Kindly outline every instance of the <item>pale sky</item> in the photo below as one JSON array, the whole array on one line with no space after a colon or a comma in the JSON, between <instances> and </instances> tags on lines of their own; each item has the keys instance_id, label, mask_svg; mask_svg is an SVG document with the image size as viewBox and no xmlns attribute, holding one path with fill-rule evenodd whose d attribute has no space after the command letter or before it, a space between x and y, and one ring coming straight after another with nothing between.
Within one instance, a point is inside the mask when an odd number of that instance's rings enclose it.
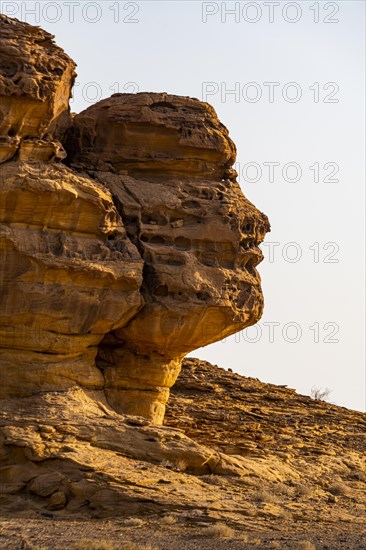
<instances>
[{"instance_id":1,"label":"pale sky","mask_svg":"<svg viewBox=\"0 0 366 550\"><path fill-rule=\"evenodd\" d=\"M90 2L80 1L0 1L1 11L33 24L38 24L56 36L56 41L78 64L78 78L71 109L76 112L115 92L162 91L204 99L214 106L237 146L241 186L246 196L270 218L272 229L262 248L267 259L259 266L265 299L265 312L260 324L222 342L196 350L192 355L266 382L285 384L309 395L313 386L330 389L329 402L365 411L364 282L364 183L365 117L363 99L365 88L365 5L363 1L313 2L261 2L139 1L133 2L115 1Z\"/></svg>"}]
</instances>

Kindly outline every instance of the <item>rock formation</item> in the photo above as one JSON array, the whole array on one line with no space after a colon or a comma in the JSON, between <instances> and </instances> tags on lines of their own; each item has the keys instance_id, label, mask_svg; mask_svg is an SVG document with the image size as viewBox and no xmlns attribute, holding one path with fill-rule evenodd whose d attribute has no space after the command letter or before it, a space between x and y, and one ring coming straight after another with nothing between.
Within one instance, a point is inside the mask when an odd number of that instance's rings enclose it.
<instances>
[{"instance_id":1,"label":"rock formation","mask_svg":"<svg viewBox=\"0 0 366 550\"><path fill-rule=\"evenodd\" d=\"M45 528L53 531L46 543L56 550L76 541L77 516L83 518L81 532L86 532L85 518L140 516L151 523L146 539L161 529L164 548L175 548L184 531L198 538L184 541L184 548L228 548L226 543L202 541L201 529L219 520L240 530L259 530L261 540L245 547L242 538L231 548L300 548L301 538L290 538L287 546L272 538L285 528L314 534L321 524L330 526L326 535L332 550L337 549L334 536L350 524L350 548L361 548L365 536L362 520L365 504L365 415L299 396L294 390L262 384L194 359L183 359L188 352L249 326L259 319L264 304L256 268L262 257L258 245L269 229L268 220L242 194L233 169L235 147L211 106L197 100L163 93L117 94L72 117L68 106L75 65L45 31L0 15L0 251L1 255L0 340L0 503L5 527L0 529L0 548L35 548L34 541L44 548L44 524L37 524L30 544L18 523L55 520ZM184 366L162 424L169 391L181 369L182 359ZM90 527L93 537L102 523L93 522ZM171 540L167 531L176 525L177 537ZM108 523L103 539L115 532Z\"/></svg>"},{"instance_id":2,"label":"rock formation","mask_svg":"<svg viewBox=\"0 0 366 550\"><path fill-rule=\"evenodd\" d=\"M236 149L212 107L195 99L173 96L165 93L117 94L95 105L71 119L68 106L75 65L45 31L1 16L0 25L2 38L0 75L2 160L1 171L1 218L2 290L0 324L2 396L12 398L37 394L41 391L66 391L77 387L98 392L99 398L119 413L138 414L161 424L170 390L179 373L183 357L192 350L215 341L259 321L264 303L256 266L263 257L258 246L269 229L268 220L242 194L233 169Z\"/></svg>"},{"instance_id":3,"label":"rock formation","mask_svg":"<svg viewBox=\"0 0 366 550\"><path fill-rule=\"evenodd\" d=\"M145 306L128 324L106 336L99 347L97 364L104 374L107 400L117 411L141 414L161 421L168 396L168 388L174 383L179 372L182 357L191 350L212 342L256 322L261 315L263 303L259 277L254 267L263 259L258 246L268 229L268 221L243 196L232 168L235 157L235 149L226 129L218 120L213 108L196 100L163 94L117 94L76 116L66 143L69 163L74 170L85 171L109 190L131 241L136 247L144 261L141 291Z\"/></svg>"}]
</instances>

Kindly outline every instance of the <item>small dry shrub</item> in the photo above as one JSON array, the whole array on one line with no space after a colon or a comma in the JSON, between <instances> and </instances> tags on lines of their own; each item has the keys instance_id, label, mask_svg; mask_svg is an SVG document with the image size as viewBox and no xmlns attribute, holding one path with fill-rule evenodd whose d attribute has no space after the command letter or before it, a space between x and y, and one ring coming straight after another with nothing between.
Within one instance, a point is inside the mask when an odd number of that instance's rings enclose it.
<instances>
[{"instance_id":1,"label":"small dry shrub","mask_svg":"<svg viewBox=\"0 0 366 550\"><path fill-rule=\"evenodd\" d=\"M176 523L177 522L177 518L171 515L166 515L168 516L163 516L160 521L160 523L167 525L171 525Z\"/></svg>"},{"instance_id":2,"label":"small dry shrub","mask_svg":"<svg viewBox=\"0 0 366 550\"><path fill-rule=\"evenodd\" d=\"M309 497L311 496L313 492L311 488L307 486L302 484L299 484L295 486L295 491L297 496L302 497Z\"/></svg>"},{"instance_id":3,"label":"small dry shrub","mask_svg":"<svg viewBox=\"0 0 366 550\"><path fill-rule=\"evenodd\" d=\"M293 488L289 486L284 483L278 483L276 487L276 489L280 494L291 497L292 495L293 497L294 490Z\"/></svg>"},{"instance_id":4,"label":"small dry shrub","mask_svg":"<svg viewBox=\"0 0 366 550\"><path fill-rule=\"evenodd\" d=\"M218 538L234 538L235 534L234 530L228 526L222 523L217 523L211 526L210 526L205 529L203 534L207 537Z\"/></svg>"},{"instance_id":5,"label":"small dry shrub","mask_svg":"<svg viewBox=\"0 0 366 550\"><path fill-rule=\"evenodd\" d=\"M328 491L332 494L336 496L348 496L352 493L350 489L345 483L341 482L334 482L328 487Z\"/></svg>"},{"instance_id":6,"label":"small dry shrub","mask_svg":"<svg viewBox=\"0 0 366 550\"><path fill-rule=\"evenodd\" d=\"M283 520L291 520L293 517L292 513L290 511L286 510L281 510L283 511L279 514L279 518Z\"/></svg>"},{"instance_id":7,"label":"small dry shrub","mask_svg":"<svg viewBox=\"0 0 366 550\"><path fill-rule=\"evenodd\" d=\"M324 388L324 389L313 386L311 389L311 397L315 400L322 401L326 401L332 391L328 388Z\"/></svg>"},{"instance_id":8,"label":"small dry shrub","mask_svg":"<svg viewBox=\"0 0 366 550\"><path fill-rule=\"evenodd\" d=\"M309 541L302 541L299 543L298 550L316 550L316 546L312 543Z\"/></svg>"},{"instance_id":9,"label":"small dry shrub","mask_svg":"<svg viewBox=\"0 0 366 550\"><path fill-rule=\"evenodd\" d=\"M255 502L268 503L278 503L280 500L278 496L279 495L274 494L274 493L264 489L260 489L253 494L253 499Z\"/></svg>"}]
</instances>

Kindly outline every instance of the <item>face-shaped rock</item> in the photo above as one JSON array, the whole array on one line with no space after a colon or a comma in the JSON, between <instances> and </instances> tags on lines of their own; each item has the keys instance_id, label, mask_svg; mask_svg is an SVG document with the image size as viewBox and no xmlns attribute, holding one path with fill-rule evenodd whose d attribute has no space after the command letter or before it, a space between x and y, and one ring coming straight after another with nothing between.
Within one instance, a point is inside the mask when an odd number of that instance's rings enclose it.
<instances>
[{"instance_id":1,"label":"face-shaped rock","mask_svg":"<svg viewBox=\"0 0 366 550\"><path fill-rule=\"evenodd\" d=\"M144 414L162 416L167 396L166 388L173 384L179 371L181 358L191 350L211 343L257 322L262 313L263 301L259 276L255 268L263 256L258 246L269 229L268 220L244 197L238 184L232 166L235 161L235 147L211 106L193 99L163 94L118 94L88 109L76 117L66 144L69 162L76 169L88 169L88 173L108 188L124 223L129 238L139 251L144 261L142 293L146 305L127 325L107 336L100 346L98 364L105 374L107 398L120 411L136 412L136 402Z\"/></svg>"}]
</instances>

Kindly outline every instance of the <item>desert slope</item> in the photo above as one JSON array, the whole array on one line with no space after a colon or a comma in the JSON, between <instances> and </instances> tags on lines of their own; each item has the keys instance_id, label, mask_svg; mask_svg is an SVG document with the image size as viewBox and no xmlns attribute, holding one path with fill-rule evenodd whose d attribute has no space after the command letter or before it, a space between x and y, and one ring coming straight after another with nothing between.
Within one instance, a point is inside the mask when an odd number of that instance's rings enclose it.
<instances>
[{"instance_id":1,"label":"desert slope","mask_svg":"<svg viewBox=\"0 0 366 550\"><path fill-rule=\"evenodd\" d=\"M316 548L341 549L362 549L365 530L366 479L365 466L365 414L299 395L293 390L246 378L196 359L186 359L168 405L165 426L158 427L139 417L123 417L117 433L112 410L92 411L94 400L89 403L88 421L83 425L80 417L48 426L46 420L26 429L22 418L8 418L5 447L10 455L24 456L15 469L2 467L2 532L0 548L34 548L19 545L25 536L14 529L19 517L37 542L47 548L51 537L59 539L52 543L52 548L64 548L65 540L70 544L85 538L99 541L105 538L122 549L121 542L127 538L141 544L150 542L157 548L227 548L275 548L296 549L309 540ZM48 406L57 406L57 397L48 398Z\"/></svg>"}]
</instances>

